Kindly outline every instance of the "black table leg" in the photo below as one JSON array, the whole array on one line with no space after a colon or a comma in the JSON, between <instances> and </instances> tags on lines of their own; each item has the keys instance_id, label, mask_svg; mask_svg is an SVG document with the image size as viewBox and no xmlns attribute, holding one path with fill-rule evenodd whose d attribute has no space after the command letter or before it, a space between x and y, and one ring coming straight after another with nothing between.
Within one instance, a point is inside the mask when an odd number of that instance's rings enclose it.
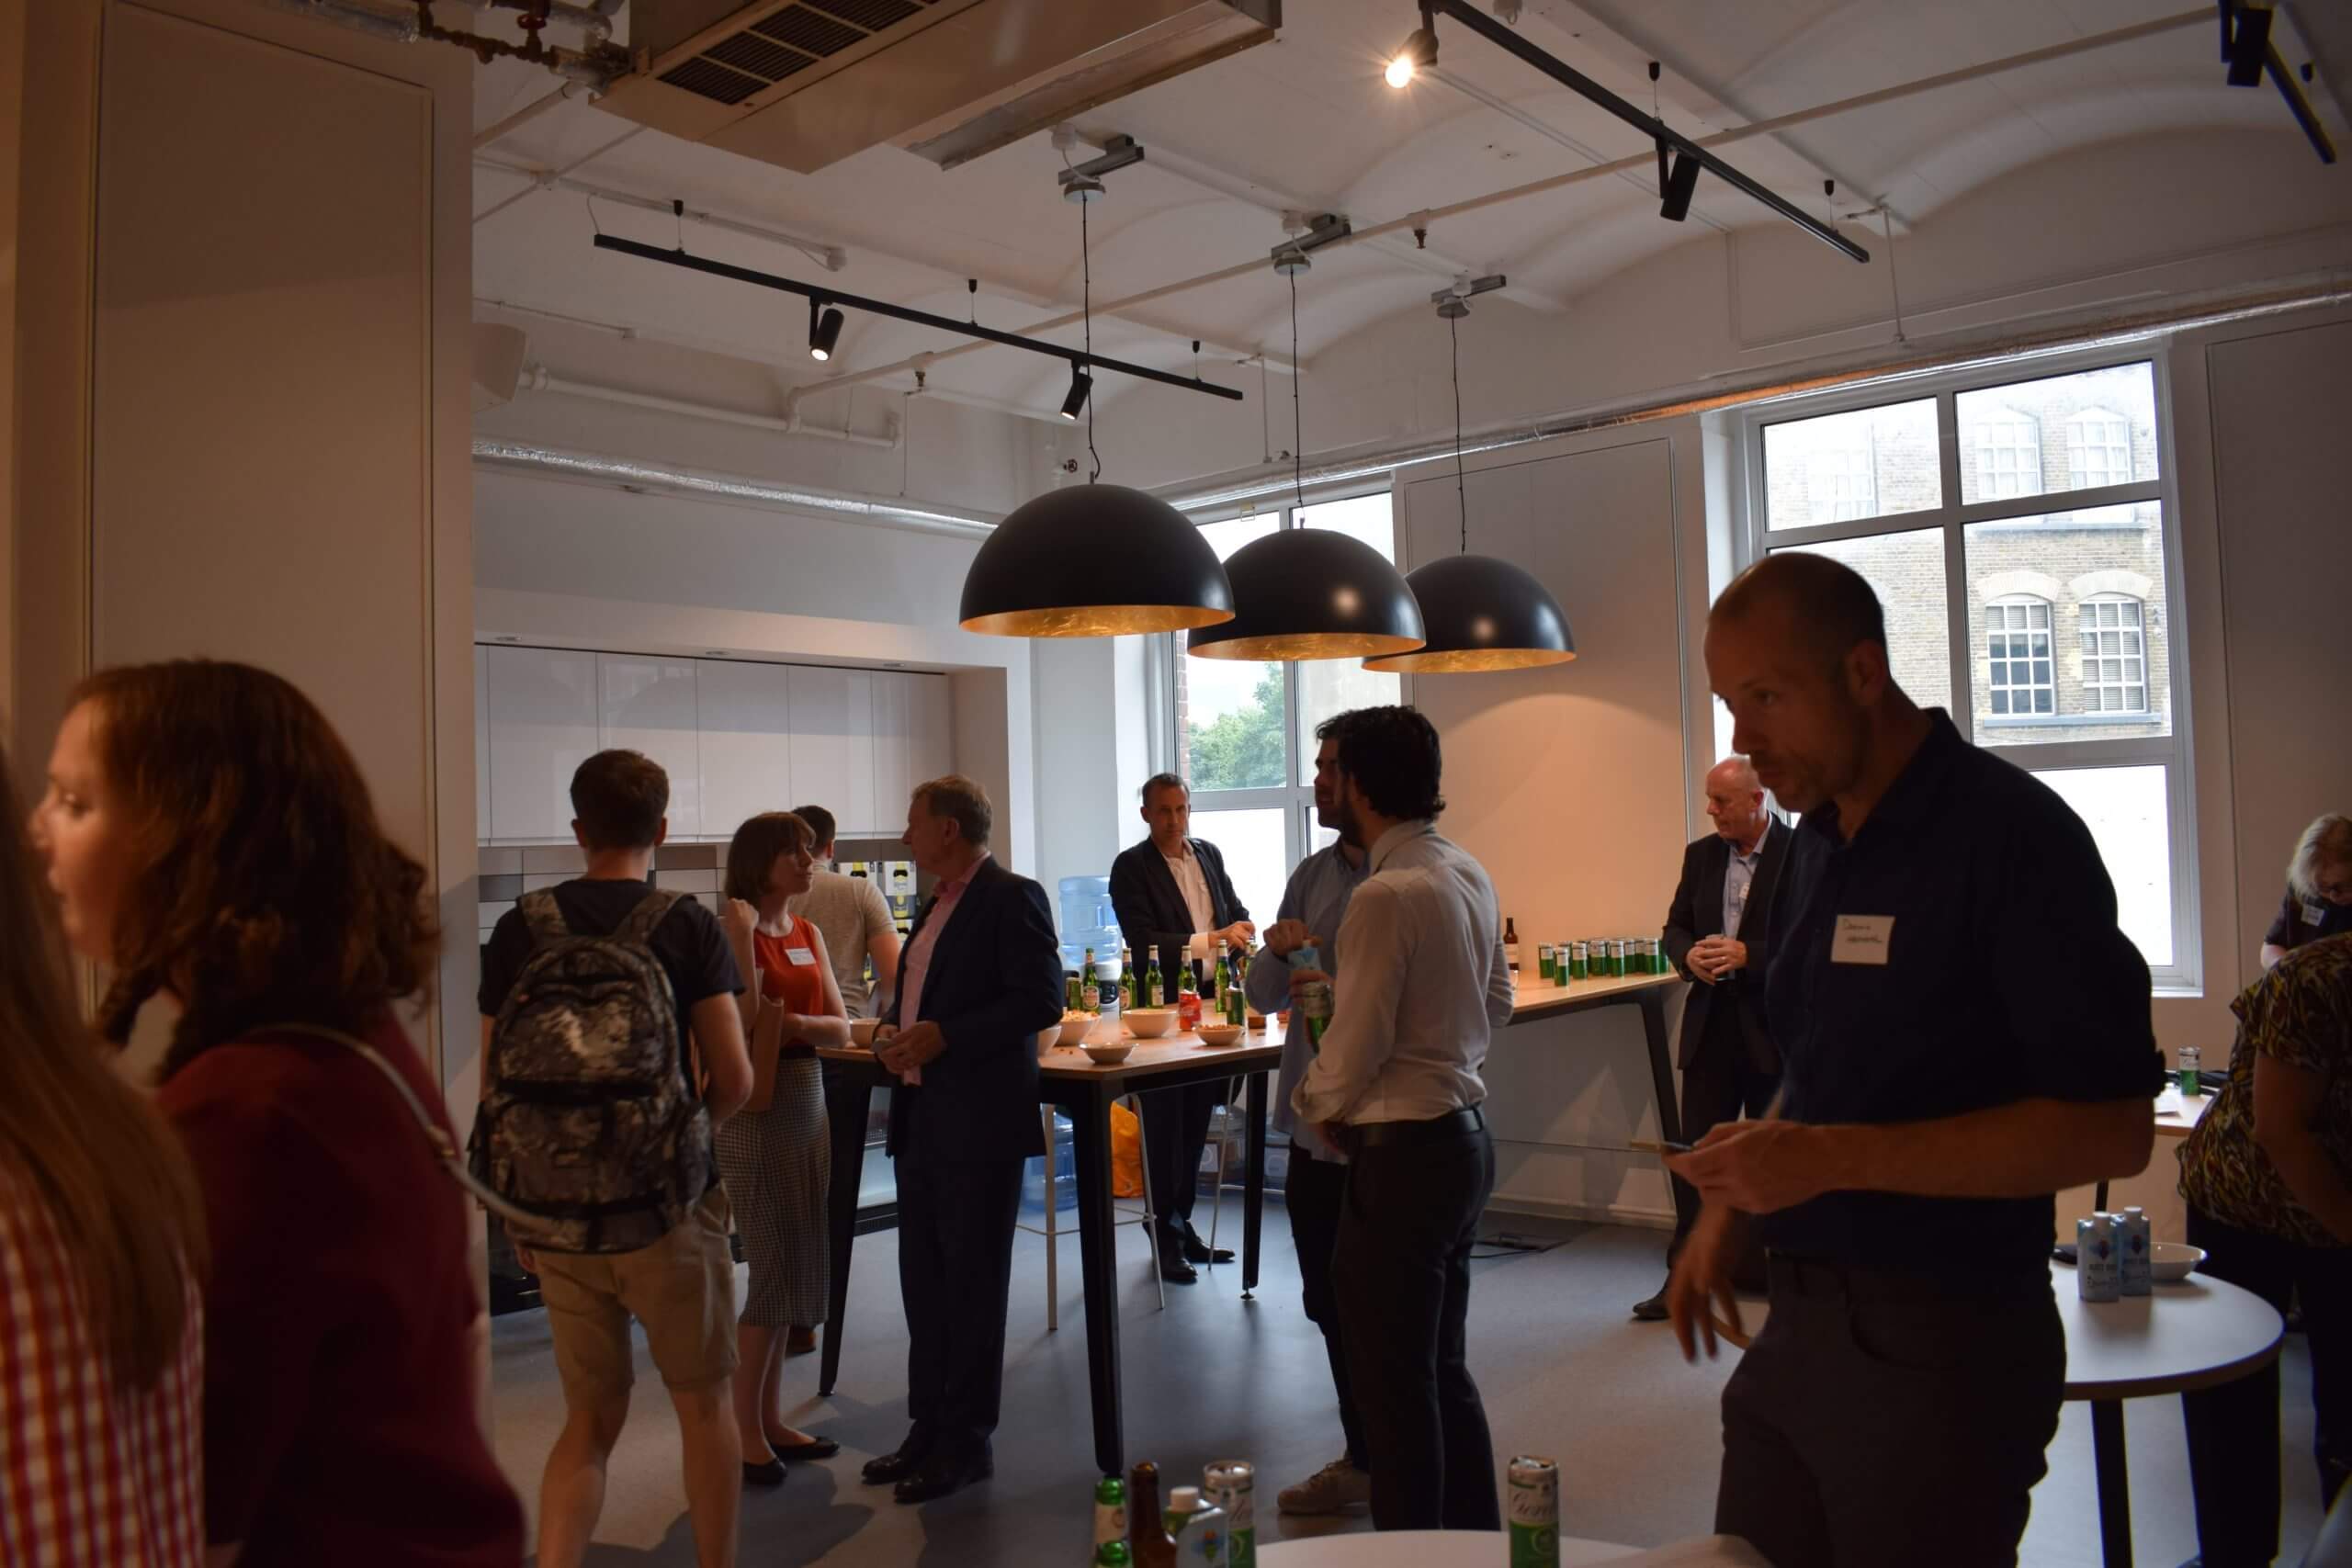
<instances>
[{"instance_id":1,"label":"black table leg","mask_svg":"<svg viewBox=\"0 0 2352 1568\"><path fill-rule=\"evenodd\" d=\"M1250 1300L1259 1279L1265 1175L1268 1108L1265 1102L1271 1075L1261 1070L1247 1075L1246 1099L1248 1102L1243 1254L1243 1299Z\"/></svg>"},{"instance_id":2,"label":"black table leg","mask_svg":"<svg viewBox=\"0 0 2352 1568\"><path fill-rule=\"evenodd\" d=\"M2122 1407L2120 1400L2091 1401L2096 1474L2105 1568L2131 1568L2133 1560L2130 1511L2128 1472Z\"/></svg>"},{"instance_id":3,"label":"black table leg","mask_svg":"<svg viewBox=\"0 0 2352 1568\"><path fill-rule=\"evenodd\" d=\"M1115 1216L1113 1190L1110 1109L1114 1091L1108 1083L1091 1082L1080 1089L1068 1107L1073 1124L1073 1153L1078 1192L1087 1349L1097 1471L1107 1475L1124 1475L1120 1378Z\"/></svg>"},{"instance_id":4,"label":"black table leg","mask_svg":"<svg viewBox=\"0 0 2352 1568\"><path fill-rule=\"evenodd\" d=\"M829 1396L834 1392L840 1359L865 1145L873 1089L872 1071L862 1066L826 1073L831 1144L830 1188L828 1196L829 1301L820 1362L820 1394Z\"/></svg>"},{"instance_id":5,"label":"black table leg","mask_svg":"<svg viewBox=\"0 0 2352 1568\"><path fill-rule=\"evenodd\" d=\"M1674 1088L1672 1061L1666 1030L1663 988L1652 987L1636 993L1634 998L1641 1014L1655 1096L1657 1104L1662 1139L1670 1144L1683 1141L1682 1123ZM1688 1218L1681 1212L1685 1200L1681 1184L1669 1180L1669 1189L1677 1213L1678 1227Z\"/></svg>"}]
</instances>

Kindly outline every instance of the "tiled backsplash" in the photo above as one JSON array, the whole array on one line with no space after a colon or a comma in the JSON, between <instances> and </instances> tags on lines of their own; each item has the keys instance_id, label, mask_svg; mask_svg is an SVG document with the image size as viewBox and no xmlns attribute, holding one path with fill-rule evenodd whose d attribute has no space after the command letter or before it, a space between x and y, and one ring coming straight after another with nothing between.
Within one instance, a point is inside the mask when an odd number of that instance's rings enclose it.
<instances>
[{"instance_id":1,"label":"tiled backsplash","mask_svg":"<svg viewBox=\"0 0 2352 1568\"><path fill-rule=\"evenodd\" d=\"M478 919L480 941L486 943L496 922L524 892L552 886L577 876L584 865L584 853L575 843L530 846L478 846ZM656 886L694 895L716 912L720 909L724 846L709 842L664 845L654 851L653 877Z\"/></svg>"}]
</instances>

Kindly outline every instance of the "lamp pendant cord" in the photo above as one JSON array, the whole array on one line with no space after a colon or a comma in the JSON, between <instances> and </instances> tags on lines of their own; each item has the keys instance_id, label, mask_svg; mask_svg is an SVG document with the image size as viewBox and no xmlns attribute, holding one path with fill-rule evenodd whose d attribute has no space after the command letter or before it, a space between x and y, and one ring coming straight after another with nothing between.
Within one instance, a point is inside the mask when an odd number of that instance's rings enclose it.
<instances>
[{"instance_id":1,"label":"lamp pendant cord","mask_svg":"<svg viewBox=\"0 0 2352 1568\"><path fill-rule=\"evenodd\" d=\"M1294 397L1295 442L1294 446L1295 493L1297 508L1304 509L1303 477L1303 416L1301 412L1299 384L1303 378L1303 367L1300 360L1297 301L1296 272L1289 274L1293 356L1292 375Z\"/></svg>"},{"instance_id":2,"label":"lamp pendant cord","mask_svg":"<svg viewBox=\"0 0 2352 1568\"><path fill-rule=\"evenodd\" d=\"M1455 420L1455 450L1458 503L1461 515L1461 552L1467 554L1467 523L1466 483L1464 471L1463 448L1463 424L1460 389L1458 343L1458 318L1449 317L1448 321L1452 355L1452 374Z\"/></svg>"},{"instance_id":3,"label":"lamp pendant cord","mask_svg":"<svg viewBox=\"0 0 2352 1568\"><path fill-rule=\"evenodd\" d=\"M1081 216L1082 304L1084 344L1088 364L1091 367L1091 239L1089 230L1089 203L1081 201L1080 205ZM1098 482L1102 469L1101 458L1095 446L1094 419L1094 404L1090 382L1086 399L1088 445L1091 465L1089 483Z\"/></svg>"}]
</instances>

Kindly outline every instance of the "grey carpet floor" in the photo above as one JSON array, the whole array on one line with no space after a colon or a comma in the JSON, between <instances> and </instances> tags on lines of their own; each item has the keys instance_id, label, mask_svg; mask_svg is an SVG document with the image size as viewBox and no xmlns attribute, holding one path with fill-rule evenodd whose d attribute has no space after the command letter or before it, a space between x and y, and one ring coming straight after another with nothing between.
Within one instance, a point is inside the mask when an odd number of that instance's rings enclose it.
<instances>
[{"instance_id":1,"label":"grey carpet floor","mask_svg":"<svg viewBox=\"0 0 2352 1568\"><path fill-rule=\"evenodd\" d=\"M900 1507L857 1478L863 1460L893 1448L903 1434L904 1346L892 1232L856 1242L839 1389L830 1400L816 1397L816 1357L786 1363L792 1419L842 1441L836 1461L796 1467L784 1487L745 1496L741 1562L762 1568L917 1564L922 1568L1028 1568L1085 1560L1094 1474L1076 1236L1060 1239L1060 1331L1047 1332L1045 1239L1019 1236L995 1479L923 1508ZM1561 1462L1563 1533L1646 1547L1708 1531L1720 1446L1717 1402L1730 1362L1683 1364L1665 1326L1631 1323L1626 1309L1659 1283L1664 1236L1657 1231L1570 1225L1497 1214L1487 1227L1560 1245L1479 1262L1472 1293L1470 1343L1499 1457L1538 1451ZM1255 1301L1240 1300L1238 1265L1205 1270L1202 1285L1170 1288L1162 1313L1139 1232L1122 1228L1122 1341L1129 1460L1150 1458L1181 1482L1215 1458L1249 1457L1261 1474L1260 1540L1369 1526L1366 1520L1289 1520L1275 1516L1272 1494L1340 1451L1321 1340L1298 1309L1295 1263L1281 1208L1268 1203L1264 1269ZM695 1559L682 1501L675 1423L639 1341L638 1397L615 1459L592 1568L691 1568ZM499 1456L528 1505L563 1413L543 1313L502 1317L494 1330L494 1404ZM2196 1551L2177 1399L2130 1401L2125 1407L2138 1562L2170 1568ZM2087 1406L2066 1405L2022 1553L2029 1564L2091 1568L2101 1562ZM2282 1562L2296 1563L2319 1526L2307 1354L2295 1336L2283 1359L2286 1475ZM1224 1241L1238 1228L1238 1201L1227 1201Z\"/></svg>"}]
</instances>

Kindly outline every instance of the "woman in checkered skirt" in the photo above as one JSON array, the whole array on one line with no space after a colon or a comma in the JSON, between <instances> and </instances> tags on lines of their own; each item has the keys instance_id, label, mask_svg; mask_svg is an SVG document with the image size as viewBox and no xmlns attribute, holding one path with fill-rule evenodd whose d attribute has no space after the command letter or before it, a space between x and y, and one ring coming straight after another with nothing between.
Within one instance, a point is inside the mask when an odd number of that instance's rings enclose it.
<instances>
[{"instance_id":1,"label":"woman in checkered skirt","mask_svg":"<svg viewBox=\"0 0 2352 1568\"><path fill-rule=\"evenodd\" d=\"M784 1421L779 1380L790 1325L823 1322L828 1297L827 1204L830 1166L829 1129L816 1046L848 1044L849 1024L820 934L810 921L786 913L786 901L811 886L814 837L799 817L778 812L753 817L737 829L727 856L724 923L741 971L755 980L741 999L755 1071L752 1100L716 1134L720 1168L749 1267L749 1282L738 1331L740 1358L733 1388L747 1484L773 1485L784 1480L786 1460L828 1458L839 1450L836 1441L800 1432Z\"/></svg>"}]
</instances>

